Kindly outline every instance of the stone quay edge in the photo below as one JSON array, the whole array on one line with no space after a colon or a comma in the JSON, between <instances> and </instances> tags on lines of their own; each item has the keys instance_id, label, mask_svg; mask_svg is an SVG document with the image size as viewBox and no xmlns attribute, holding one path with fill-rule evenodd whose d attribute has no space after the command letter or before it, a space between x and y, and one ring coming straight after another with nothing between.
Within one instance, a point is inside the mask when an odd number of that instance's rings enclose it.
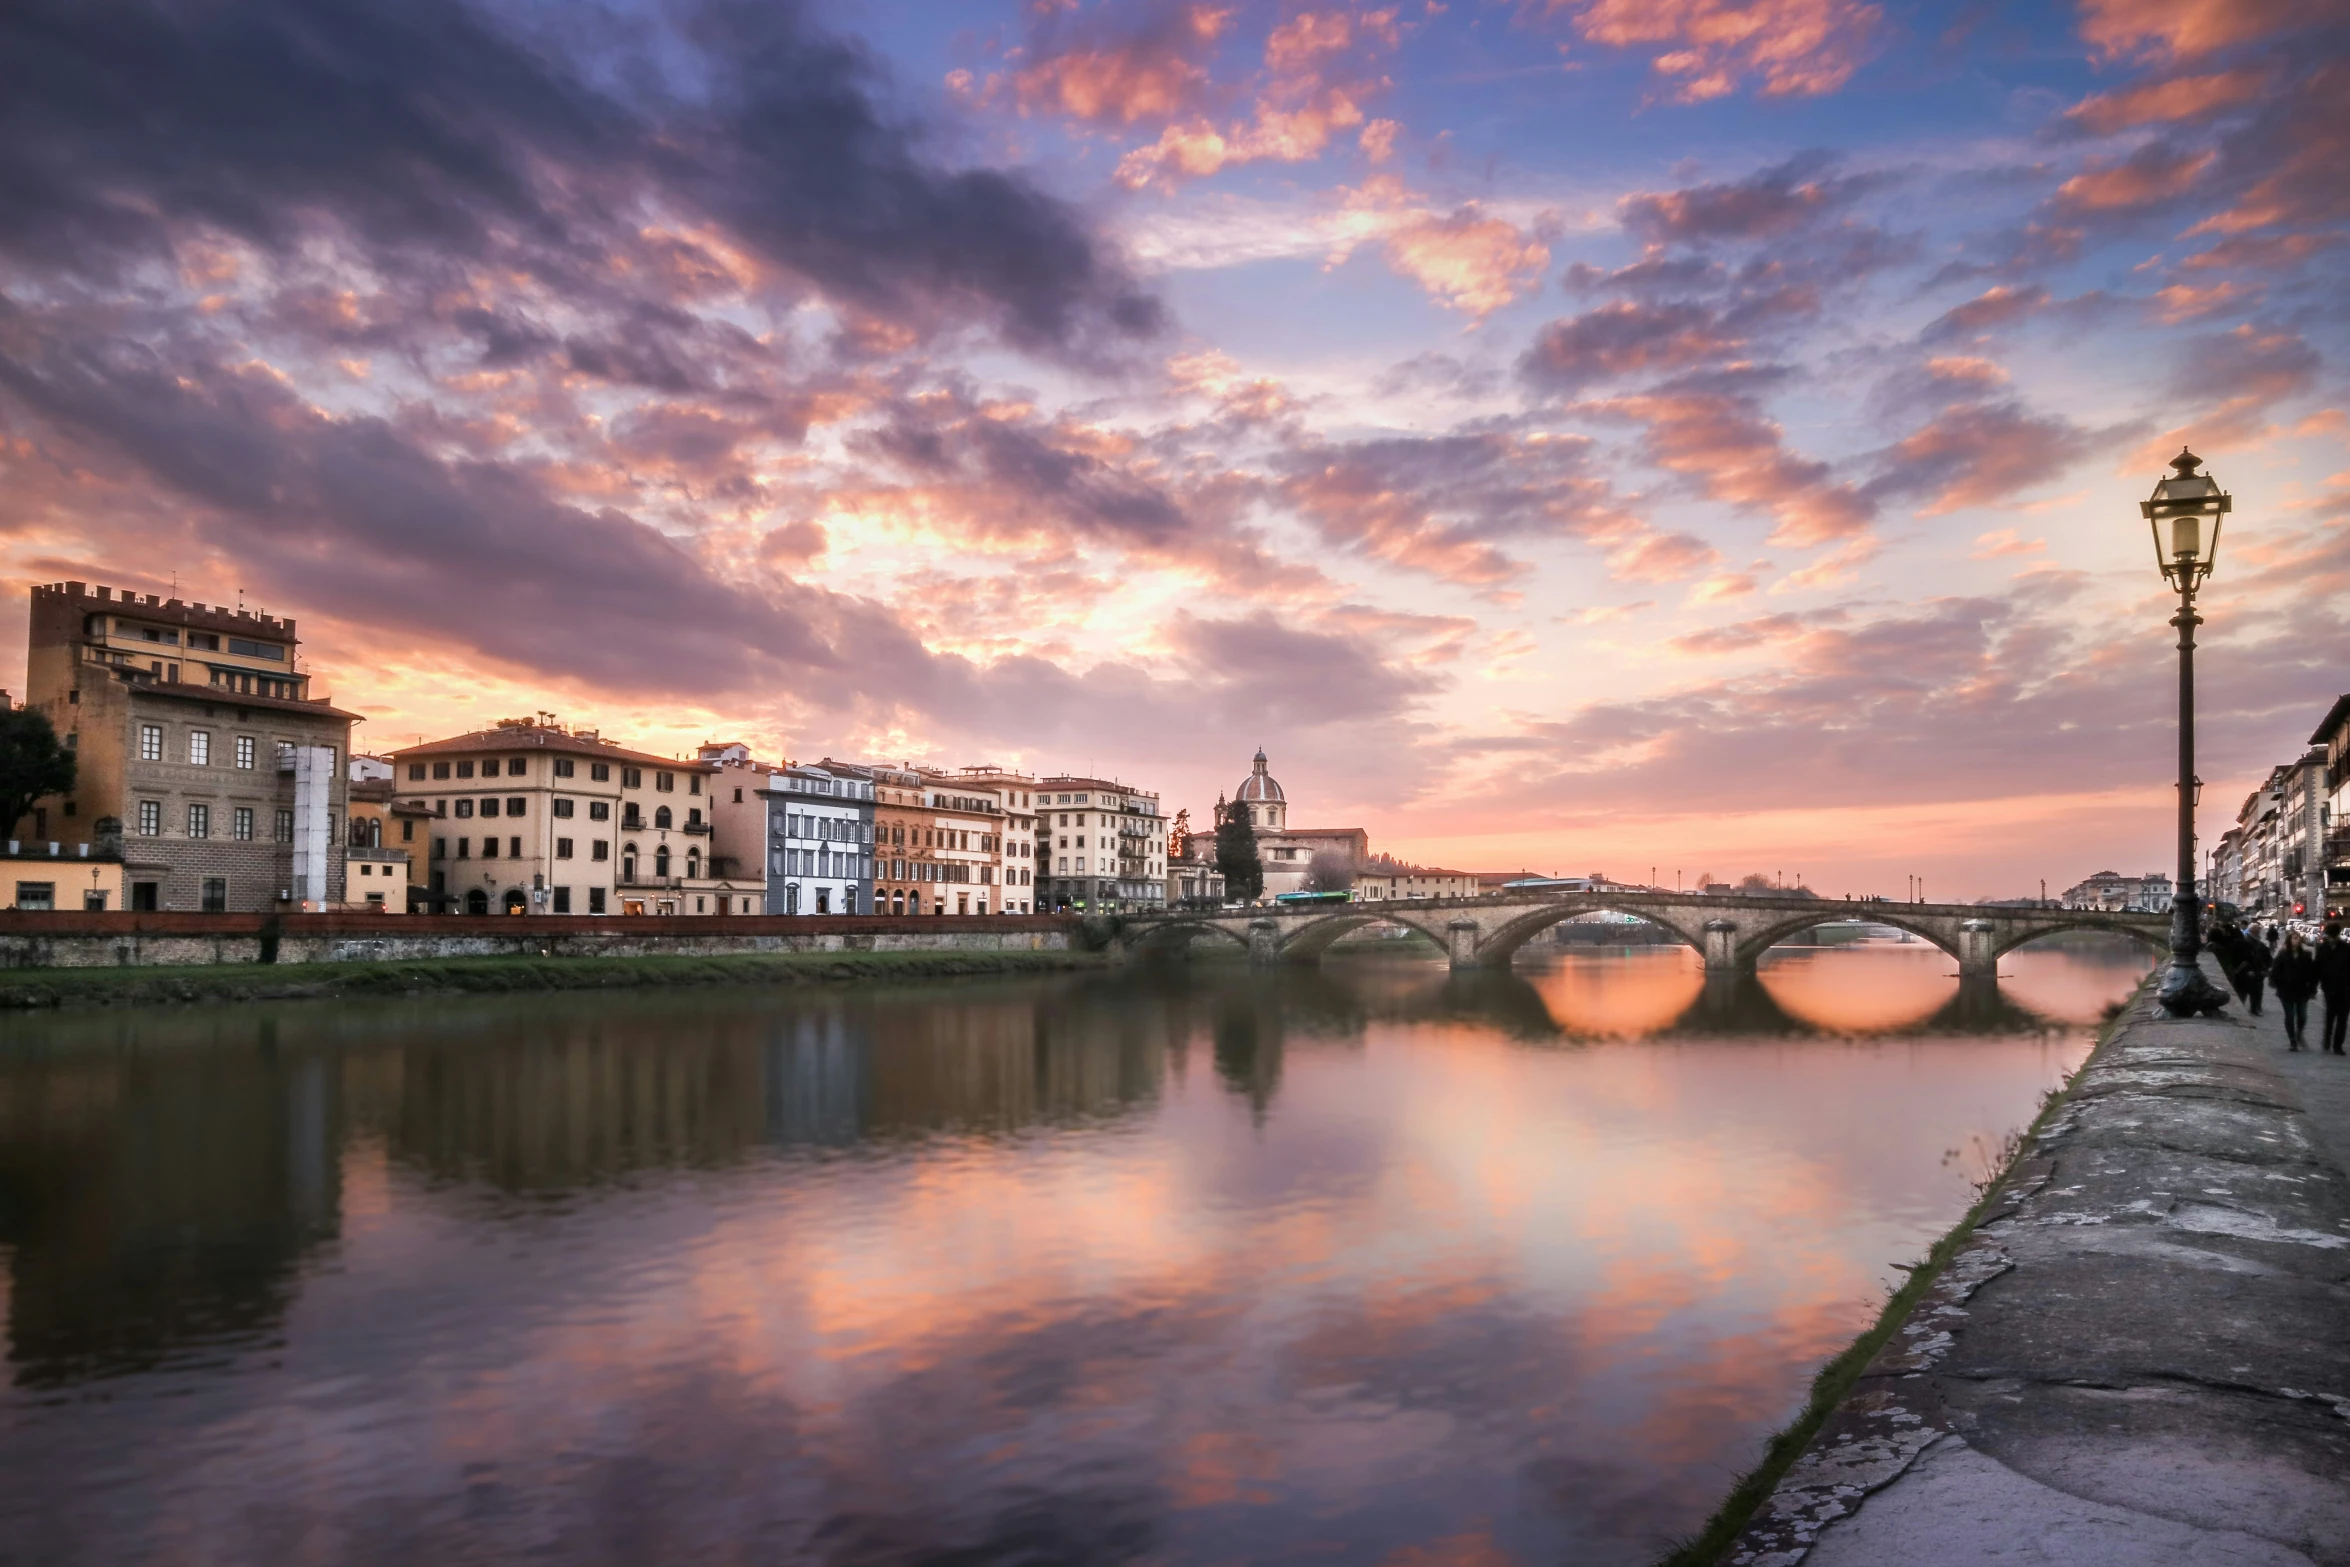
<instances>
[{"instance_id":1,"label":"stone quay edge","mask_svg":"<svg viewBox=\"0 0 2350 1567\"><path fill-rule=\"evenodd\" d=\"M2017 1160L1966 1240L1721 1559L1738 1567L1946 1567L1992 1561L2123 1567L2339 1567L2350 1562L2350 1057L2286 1053L2278 1014L2178 1021L2162 1016L2144 989Z\"/></svg>"}]
</instances>

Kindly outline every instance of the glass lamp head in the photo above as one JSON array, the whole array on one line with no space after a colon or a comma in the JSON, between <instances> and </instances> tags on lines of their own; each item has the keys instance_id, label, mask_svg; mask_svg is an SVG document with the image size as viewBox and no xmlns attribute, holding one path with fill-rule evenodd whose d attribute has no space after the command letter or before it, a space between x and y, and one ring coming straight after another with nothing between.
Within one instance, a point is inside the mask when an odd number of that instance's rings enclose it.
<instances>
[{"instance_id":1,"label":"glass lamp head","mask_svg":"<svg viewBox=\"0 0 2350 1567\"><path fill-rule=\"evenodd\" d=\"M2180 590L2192 590L2207 578L2214 567L2222 521L2232 508L2232 499L2209 474L2198 472L2202 460L2184 448L2171 463L2172 473L2157 484L2150 499L2141 503L2142 514L2149 523L2159 566L2165 578Z\"/></svg>"}]
</instances>

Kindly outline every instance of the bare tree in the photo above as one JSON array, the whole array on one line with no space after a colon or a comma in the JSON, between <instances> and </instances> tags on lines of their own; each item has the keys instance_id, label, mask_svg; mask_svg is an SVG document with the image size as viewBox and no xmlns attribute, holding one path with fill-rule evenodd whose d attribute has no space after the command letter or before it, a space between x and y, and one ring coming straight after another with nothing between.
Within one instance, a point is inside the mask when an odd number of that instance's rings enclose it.
<instances>
[{"instance_id":1,"label":"bare tree","mask_svg":"<svg viewBox=\"0 0 2350 1567\"><path fill-rule=\"evenodd\" d=\"M1351 856L1346 851L1335 848L1324 848L1316 852L1309 862L1304 881L1304 890L1316 892L1333 892L1351 890L1356 878L1356 868Z\"/></svg>"}]
</instances>

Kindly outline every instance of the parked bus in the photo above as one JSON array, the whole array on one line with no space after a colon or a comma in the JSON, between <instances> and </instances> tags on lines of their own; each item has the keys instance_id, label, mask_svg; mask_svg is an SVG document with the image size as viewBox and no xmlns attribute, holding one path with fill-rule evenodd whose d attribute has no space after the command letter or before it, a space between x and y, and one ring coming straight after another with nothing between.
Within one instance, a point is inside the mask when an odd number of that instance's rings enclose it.
<instances>
[{"instance_id":1,"label":"parked bus","mask_svg":"<svg viewBox=\"0 0 2350 1567\"><path fill-rule=\"evenodd\" d=\"M1277 905L1288 906L1295 905L1340 904L1352 902L1352 894L1346 891L1294 891L1275 895L1272 901Z\"/></svg>"}]
</instances>

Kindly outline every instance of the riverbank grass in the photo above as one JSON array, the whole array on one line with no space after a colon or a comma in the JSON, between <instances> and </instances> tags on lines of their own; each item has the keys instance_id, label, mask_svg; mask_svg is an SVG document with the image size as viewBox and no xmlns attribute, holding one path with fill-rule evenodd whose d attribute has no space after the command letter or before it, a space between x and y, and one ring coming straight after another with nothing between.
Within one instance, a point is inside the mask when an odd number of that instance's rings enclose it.
<instances>
[{"instance_id":1,"label":"riverbank grass","mask_svg":"<svg viewBox=\"0 0 2350 1567\"><path fill-rule=\"evenodd\" d=\"M1717 1567L1757 1510L1812 1441L1884 1345L1891 1339L1998 1198L2022 1155L2069 1096L2090 1062L2107 1046L2145 987L2110 1012L2095 1044L2064 1084L2047 1092L2032 1123L2009 1143L1999 1167L1983 1183L1974 1205L1908 1271L1907 1281L1890 1295L1875 1322L1815 1375L1805 1407L1770 1439L1759 1462L1738 1481L1699 1531L1660 1560L1656 1567Z\"/></svg>"},{"instance_id":2,"label":"riverbank grass","mask_svg":"<svg viewBox=\"0 0 2350 1567\"><path fill-rule=\"evenodd\" d=\"M694 956L456 958L275 965L137 966L0 971L0 1011L95 1005L145 1005L194 1002L765 984L795 986L1043 973L1101 967L1107 960L1100 954L1072 951L803 952Z\"/></svg>"}]
</instances>

